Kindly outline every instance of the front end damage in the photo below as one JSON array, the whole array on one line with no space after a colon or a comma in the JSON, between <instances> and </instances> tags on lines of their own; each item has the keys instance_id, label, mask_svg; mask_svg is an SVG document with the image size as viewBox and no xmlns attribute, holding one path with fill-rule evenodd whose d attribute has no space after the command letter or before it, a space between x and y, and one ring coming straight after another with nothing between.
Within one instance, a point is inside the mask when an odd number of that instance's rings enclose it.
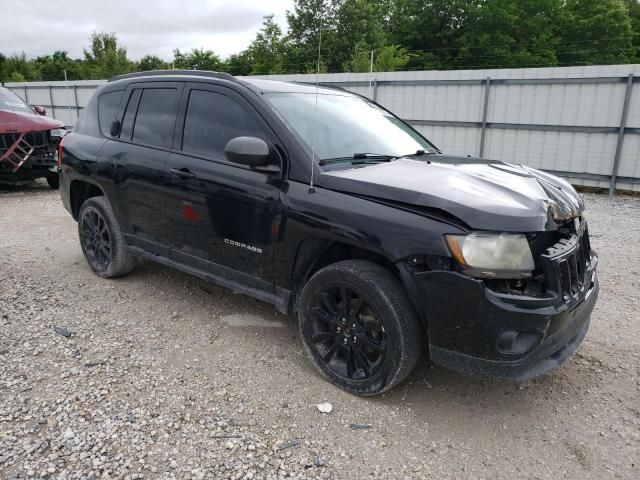
<instances>
[{"instance_id":1,"label":"front end damage","mask_svg":"<svg viewBox=\"0 0 640 480\"><path fill-rule=\"evenodd\" d=\"M513 280L472 278L456 270L454 264L448 269L408 270L416 287L420 304L419 308L427 314L430 357L436 363L463 373L507 380L526 380L548 372L568 358L583 340L587 332L599 289L596 270L598 258L591 248L586 221L581 216L565 221L557 231L532 234L527 236L537 265L531 278Z\"/></svg>"},{"instance_id":2,"label":"front end damage","mask_svg":"<svg viewBox=\"0 0 640 480\"><path fill-rule=\"evenodd\" d=\"M52 137L49 131L12 134L0 134L0 181L4 183L11 183L31 180L43 177L56 172L55 147L60 137Z\"/></svg>"},{"instance_id":3,"label":"front end damage","mask_svg":"<svg viewBox=\"0 0 640 480\"><path fill-rule=\"evenodd\" d=\"M325 187L382 201L414 211L419 215L446 215L452 222L452 233L444 235L442 241L449 255L442 256L440 246L431 249L433 254L411 256L397 263L404 283L428 332L430 356L434 362L461 372L504 379L525 380L549 371L567 358L578 346L586 334L598 292L596 269L597 257L591 248L582 199L566 180L535 169L504 162L430 154L428 162L408 157L367 167L323 172L320 179Z\"/></svg>"},{"instance_id":4,"label":"front end damage","mask_svg":"<svg viewBox=\"0 0 640 480\"><path fill-rule=\"evenodd\" d=\"M0 183L16 183L33 180L39 178L47 178L57 174L56 165L56 146L65 130L61 128L63 124L55 120L35 115L0 111Z\"/></svg>"}]
</instances>

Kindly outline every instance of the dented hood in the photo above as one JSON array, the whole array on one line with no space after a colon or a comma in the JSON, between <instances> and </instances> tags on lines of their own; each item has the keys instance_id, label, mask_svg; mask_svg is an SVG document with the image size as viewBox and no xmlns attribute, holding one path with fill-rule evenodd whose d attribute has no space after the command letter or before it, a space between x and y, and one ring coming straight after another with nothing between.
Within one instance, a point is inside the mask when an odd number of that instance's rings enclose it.
<instances>
[{"instance_id":1,"label":"dented hood","mask_svg":"<svg viewBox=\"0 0 640 480\"><path fill-rule=\"evenodd\" d=\"M43 116L38 115L34 113L27 113L7 111L0 110L0 134L15 133L25 133L45 131L60 128L64 126L62 122Z\"/></svg>"},{"instance_id":2,"label":"dented hood","mask_svg":"<svg viewBox=\"0 0 640 480\"><path fill-rule=\"evenodd\" d=\"M345 170L322 172L321 183L323 187L348 193L421 207L441 210L456 217L473 229L515 232L531 232L557 229L562 222L580 215L584 208L582 199L568 182L552 175L520 165L462 157L439 155L430 155L421 159L401 158L394 161Z\"/></svg>"}]
</instances>

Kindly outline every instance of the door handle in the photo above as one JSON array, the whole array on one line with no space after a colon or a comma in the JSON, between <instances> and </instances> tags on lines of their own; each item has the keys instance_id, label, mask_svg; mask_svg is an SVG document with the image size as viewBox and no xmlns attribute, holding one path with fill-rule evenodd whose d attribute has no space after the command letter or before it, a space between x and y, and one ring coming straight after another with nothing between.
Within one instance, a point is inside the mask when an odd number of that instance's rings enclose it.
<instances>
[{"instance_id":1,"label":"door handle","mask_svg":"<svg viewBox=\"0 0 640 480\"><path fill-rule=\"evenodd\" d=\"M170 171L171 174L183 180L188 180L192 179L196 177L196 175L190 172L189 169L185 168L177 169L179 168L171 168Z\"/></svg>"}]
</instances>

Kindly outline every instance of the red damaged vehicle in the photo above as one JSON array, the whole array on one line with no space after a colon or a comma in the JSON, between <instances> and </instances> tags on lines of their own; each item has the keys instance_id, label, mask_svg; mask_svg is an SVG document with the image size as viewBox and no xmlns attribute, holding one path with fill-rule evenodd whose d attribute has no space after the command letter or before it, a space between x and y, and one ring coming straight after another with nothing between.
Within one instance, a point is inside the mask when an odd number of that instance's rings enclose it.
<instances>
[{"instance_id":1,"label":"red damaged vehicle","mask_svg":"<svg viewBox=\"0 0 640 480\"><path fill-rule=\"evenodd\" d=\"M0 183L13 184L45 178L51 188L58 188L58 174L56 162L56 147L61 139L67 132L62 122L43 116L47 113L43 107L31 107L10 90L0 87Z\"/></svg>"}]
</instances>

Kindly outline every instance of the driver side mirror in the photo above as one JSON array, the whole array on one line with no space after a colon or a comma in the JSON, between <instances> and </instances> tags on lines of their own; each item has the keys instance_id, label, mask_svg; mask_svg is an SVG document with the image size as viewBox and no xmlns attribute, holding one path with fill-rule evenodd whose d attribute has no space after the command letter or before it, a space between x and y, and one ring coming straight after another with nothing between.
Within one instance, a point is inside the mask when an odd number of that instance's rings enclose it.
<instances>
[{"instance_id":1,"label":"driver side mirror","mask_svg":"<svg viewBox=\"0 0 640 480\"><path fill-rule=\"evenodd\" d=\"M231 139L225 146L225 156L230 162L248 166L255 170L267 173L276 173L280 171L280 167L275 164L275 153L264 140L254 137L243 136Z\"/></svg>"},{"instance_id":2,"label":"driver side mirror","mask_svg":"<svg viewBox=\"0 0 640 480\"><path fill-rule=\"evenodd\" d=\"M38 115L45 116L46 114L47 113L45 108L41 106L38 105L33 107L35 111Z\"/></svg>"}]
</instances>

